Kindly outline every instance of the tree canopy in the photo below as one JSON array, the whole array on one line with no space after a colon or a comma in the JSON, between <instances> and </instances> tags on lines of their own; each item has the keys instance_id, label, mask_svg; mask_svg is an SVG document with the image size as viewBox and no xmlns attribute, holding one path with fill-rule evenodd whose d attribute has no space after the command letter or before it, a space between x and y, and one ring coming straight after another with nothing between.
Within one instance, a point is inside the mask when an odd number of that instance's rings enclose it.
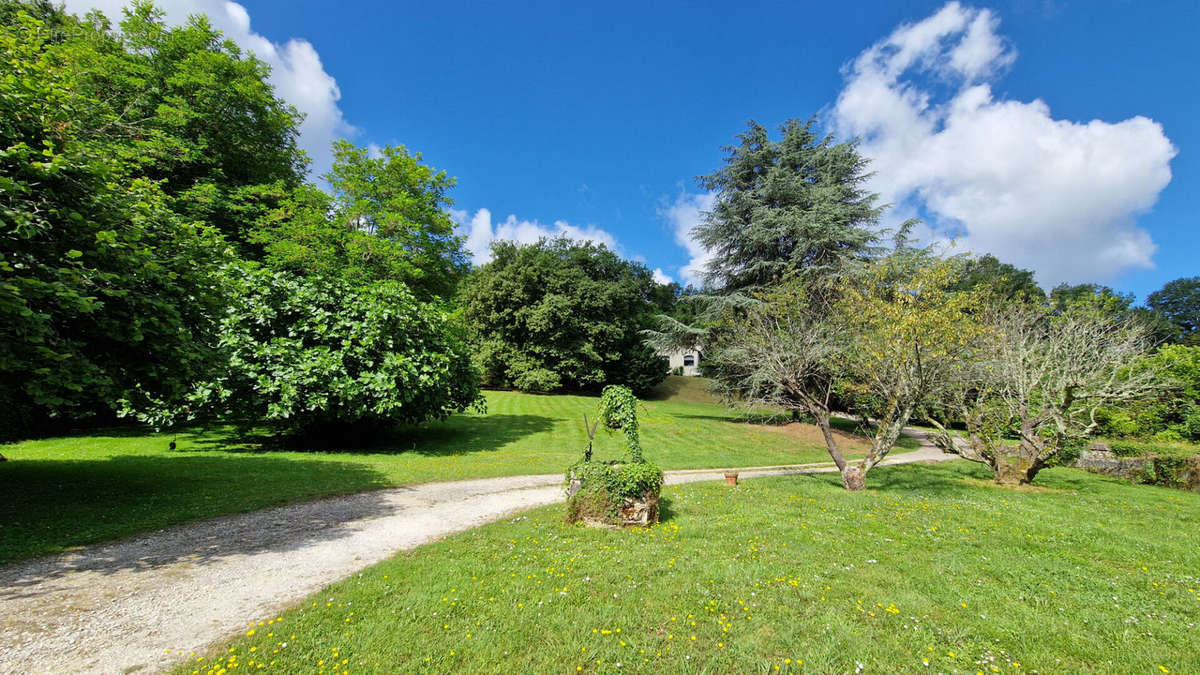
<instances>
[{"instance_id":1,"label":"tree canopy","mask_svg":"<svg viewBox=\"0 0 1200 675\"><path fill-rule=\"evenodd\" d=\"M1180 340L1187 344L1200 345L1200 276L1186 278L1181 278L1166 283L1161 289L1150 294L1147 299L1147 305L1152 309L1159 312L1178 329Z\"/></svg>"},{"instance_id":2,"label":"tree canopy","mask_svg":"<svg viewBox=\"0 0 1200 675\"><path fill-rule=\"evenodd\" d=\"M302 275L330 275L361 283L392 279L405 283L421 300L450 299L468 268L462 237L456 236L445 208L452 203L445 194L455 180L423 164L420 155L410 155L404 147L384 147L376 158L366 149L341 141L334 144L334 163L328 178L331 194L309 184L279 195L278 206L260 218L250 239L262 247L267 264Z\"/></svg>"},{"instance_id":3,"label":"tree canopy","mask_svg":"<svg viewBox=\"0 0 1200 675\"><path fill-rule=\"evenodd\" d=\"M172 27L149 1L133 2L116 30L99 11L80 19L45 1L0 0L0 207L0 440L37 432L54 424L111 421L116 413L160 420L188 415L207 383L233 381L267 351L281 349L276 335L248 329L251 318L305 300L317 311L316 288L349 303L337 329L319 321L311 330L338 335L340 341L297 352L315 367L333 357L350 359L345 372L356 373L366 357L351 354L383 326L404 358L370 361L377 374L405 391L371 400L370 381L326 371L322 385L365 389L328 395L306 393L301 405L290 399L316 385L277 363L256 373L280 382L277 401L254 389L246 404L266 423L286 417L305 427L315 420L411 421L439 416L471 399L469 360L442 312L468 265L445 209L453 180L401 147L384 148L379 157L344 141L337 144L329 194L304 181L308 161L297 145L299 114L274 93L267 66L216 31L202 15ZM436 369L453 355L454 391ZM396 305L376 310L353 306L369 301ZM232 383L208 391L217 401ZM230 317L236 307L246 311L242 324Z\"/></svg>"},{"instance_id":4,"label":"tree canopy","mask_svg":"<svg viewBox=\"0 0 1200 675\"><path fill-rule=\"evenodd\" d=\"M95 75L84 66L108 55L91 41L105 36L82 25L70 40L24 11L10 12L0 28L0 59L8 76L0 79L0 279L0 373L4 413L0 437L29 432L65 415L80 421L94 415L110 415L117 401L179 394L188 378L204 367L212 337L210 315L224 300L218 268L230 254L216 230L173 209L173 199L130 158L132 139L141 122L109 98L97 96L88 82ZM53 20L72 24L73 18L52 13Z\"/></svg>"},{"instance_id":5,"label":"tree canopy","mask_svg":"<svg viewBox=\"0 0 1200 675\"><path fill-rule=\"evenodd\" d=\"M492 246L493 259L465 280L459 302L487 385L545 392L569 390L598 391L606 384L624 384L636 392L646 392L668 374L665 361L643 343L640 331L648 326L654 313L661 310L656 304L657 285L644 265L623 260L600 244L554 239L526 245L503 241Z\"/></svg>"},{"instance_id":6,"label":"tree canopy","mask_svg":"<svg viewBox=\"0 0 1200 675\"><path fill-rule=\"evenodd\" d=\"M701 187L716 193L714 206L693 233L712 255L705 277L710 287L727 291L738 291L777 282L791 274L830 275L873 252L883 207L876 204L876 196L863 188L868 160L858 153L856 142L836 143L832 137L818 135L815 117L804 122L791 119L780 126L781 140L772 139L767 129L752 120L735 145L726 146L725 166L699 179Z\"/></svg>"},{"instance_id":7,"label":"tree canopy","mask_svg":"<svg viewBox=\"0 0 1200 675\"><path fill-rule=\"evenodd\" d=\"M1002 262L990 253L981 256L967 259L963 264L960 278L955 287L963 291L986 285L998 296L1009 299L1021 299L1033 302L1044 301L1047 297L1045 291L1036 283L1033 272Z\"/></svg>"}]
</instances>

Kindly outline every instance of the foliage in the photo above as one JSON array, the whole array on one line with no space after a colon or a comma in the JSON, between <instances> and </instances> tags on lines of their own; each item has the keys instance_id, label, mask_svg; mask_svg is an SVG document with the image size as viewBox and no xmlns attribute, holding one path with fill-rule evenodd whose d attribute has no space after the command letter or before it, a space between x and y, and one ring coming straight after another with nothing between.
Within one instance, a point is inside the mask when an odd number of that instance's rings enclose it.
<instances>
[{"instance_id":1,"label":"foliage","mask_svg":"<svg viewBox=\"0 0 1200 675\"><path fill-rule=\"evenodd\" d=\"M845 353L845 389L853 395L861 416L877 424L872 449L858 467L859 480L891 451L913 414L940 401L976 357L976 351L987 330L978 317L992 299L989 287L981 286L968 291L955 291L955 284L962 274L962 260L929 258L924 252L901 251L872 265L863 276L846 278L841 289L839 321L850 341Z\"/></svg>"},{"instance_id":2,"label":"foliage","mask_svg":"<svg viewBox=\"0 0 1200 675\"><path fill-rule=\"evenodd\" d=\"M1195 489L1200 487L1200 456L1184 457L1173 455L1160 456L1156 455L1150 455L1146 457L1140 482L1158 486L1182 489Z\"/></svg>"},{"instance_id":3,"label":"foliage","mask_svg":"<svg viewBox=\"0 0 1200 675\"><path fill-rule=\"evenodd\" d=\"M819 137L815 117L803 122L793 118L780 126L781 140L772 140L767 129L752 121L737 143L726 148L725 166L699 179L702 187L716 193L715 205L692 235L712 254L705 278L709 286L727 291L738 291L768 285L797 273L808 278L840 273L851 263L862 259L872 252L883 207L875 205L876 195L863 190L868 160L859 154L855 142L835 143L832 136Z\"/></svg>"},{"instance_id":4,"label":"foliage","mask_svg":"<svg viewBox=\"0 0 1200 675\"><path fill-rule=\"evenodd\" d=\"M420 154L412 155L402 146L385 146L378 157L344 140L334 143L334 164L327 178L333 194L327 194L314 186L300 187L281 199L278 207L261 218L251 239L263 248L268 264L298 274L337 275L359 284L391 279L404 282L420 300L451 297L468 268L461 237L455 236L446 208L453 203L445 194L455 180L423 164Z\"/></svg>"},{"instance_id":5,"label":"foliage","mask_svg":"<svg viewBox=\"0 0 1200 675\"><path fill-rule=\"evenodd\" d=\"M108 96L98 96L89 83L91 62L104 56L85 40L100 34L64 15L55 15L56 29L22 11L8 12L0 30L0 57L8 76L0 79L0 321L1 438L30 433L54 419L83 420L95 414L111 416L113 403L124 398L126 405L143 406L147 398L170 399L182 394L188 380L209 366L213 311L223 303L224 288L217 269L229 253L211 228L184 220L172 208L172 199L158 185L138 176L144 168L129 162L119 150L136 130Z\"/></svg>"},{"instance_id":6,"label":"foliage","mask_svg":"<svg viewBox=\"0 0 1200 675\"><path fill-rule=\"evenodd\" d=\"M1179 331L1179 338L1187 344L1200 345L1200 276L1186 278L1181 278L1166 283L1161 289L1150 294L1147 299L1147 304L1150 308L1163 314Z\"/></svg>"},{"instance_id":7,"label":"foliage","mask_svg":"<svg viewBox=\"0 0 1200 675\"><path fill-rule=\"evenodd\" d=\"M268 80L269 66L224 37L201 14L178 26L167 26L163 13L146 0L137 0L128 7L118 32L111 29L101 13L93 13L83 20L67 19L72 25L68 39L53 50L62 54L62 67L78 74L76 93L102 104L111 115L107 124L80 126L80 132L99 133L115 157L129 164L135 175L159 183L170 199L170 207L187 220L209 223L248 254L248 226L266 205L262 201L264 187L278 184L298 186L307 167L307 159L297 145L301 115L276 95Z\"/></svg>"},{"instance_id":8,"label":"foliage","mask_svg":"<svg viewBox=\"0 0 1200 675\"><path fill-rule=\"evenodd\" d=\"M955 285L956 290L969 290L985 285L995 296L1011 300L1023 300L1031 302L1044 301L1047 297L1045 292L1036 282L1032 271L1019 268L1007 263L1003 263L990 253L979 257L967 259L963 265L960 278Z\"/></svg>"},{"instance_id":9,"label":"foliage","mask_svg":"<svg viewBox=\"0 0 1200 675\"><path fill-rule=\"evenodd\" d=\"M867 164L854 143L835 143L832 137L818 137L815 118L804 122L790 120L781 127L782 139L773 141L765 128L753 122L728 151L724 167L699 179L703 187L716 193L715 206L693 233L713 255L706 276L713 294L687 297L691 312L660 316L655 330L647 331L648 341L659 349L704 349L705 375L713 378L726 401L772 401L773 405L809 410L815 402L828 402L833 383L829 369L819 360L840 349L840 336L826 329L830 308L836 304L837 279L856 270L878 251L879 218L884 208L875 204L876 196L863 190Z\"/></svg>"},{"instance_id":10,"label":"foliage","mask_svg":"<svg viewBox=\"0 0 1200 675\"><path fill-rule=\"evenodd\" d=\"M623 431L632 462L639 463L643 461L637 412L638 400L628 387L620 385L609 385L603 389L598 406L598 418L607 428Z\"/></svg>"},{"instance_id":11,"label":"foliage","mask_svg":"<svg viewBox=\"0 0 1200 675\"><path fill-rule=\"evenodd\" d=\"M635 500L657 499L664 481L664 473L657 465L643 461L618 464L595 461L581 461L568 469L565 486L569 488L573 480L579 480L578 491L568 499L566 522L577 522L583 519L598 519L617 525L620 521L620 509L626 499Z\"/></svg>"},{"instance_id":12,"label":"foliage","mask_svg":"<svg viewBox=\"0 0 1200 675\"><path fill-rule=\"evenodd\" d=\"M525 246L510 242L497 242L493 248L493 260L472 274L463 284L460 299L462 315L489 387L514 387L523 391L599 390L606 384L624 384L637 393L646 392L665 378L668 369L663 359L641 341L640 331L647 326L656 310L651 298L657 286L646 266L621 259L601 245L558 239Z\"/></svg>"},{"instance_id":13,"label":"foliage","mask_svg":"<svg viewBox=\"0 0 1200 675\"><path fill-rule=\"evenodd\" d=\"M481 402L478 379L465 346L455 341L445 328L446 318L433 306L417 301L402 283L391 281L359 287L337 279L301 278L281 272L238 268L232 271L240 292L221 320L221 343L228 365L216 377L198 383L184 406L167 407L145 418L158 422L204 417L238 421L248 426L265 425L296 434L327 434L334 439L348 428L374 432L402 422L413 423L444 418Z\"/></svg>"},{"instance_id":14,"label":"foliage","mask_svg":"<svg viewBox=\"0 0 1200 675\"><path fill-rule=\"evenodd\" d=\"M600 519L616 525L621 523L620 510L627 499L648 502L652 512L651 521L657 521L657 499L663 483L664 475L661 469L643 460L637 413L638 401L628 387L610 384L604 388L598 404L596 424L603 423L607 428L624 431L630 459L617 463L592 461L592 442L595 427L588 428L589 442L588 450L583 459L568 468L566 482L568 490L574 485L577 489L568 499L567 522L575 522L585 519Z\"/></svg>"},{"instance_id":15,"label":"foliage","mask_svg":"<svg viewBox=\"0 0 1200 675\"><path fill-rule=\"evenodd\" d=\"M1147 334L1147 338L1152 344L1179 341L1179 328L1173 324L1167 316L1156 309L1134 306L1135 295L1129 293L1119 293L1106 286L1095 284L1081 284L1073 285L1061 284L1052 290L1049 296L1049 306L1056 311L1062 311L1074 307L1082 308L1090 312L1109 316L1116 320L1141 324Z\"/></svg>"},{"instance_id":16,"label":"foliage","mask_svg":"<svg viewBox=\"0 0 1200 675\"><path fill-rule=\"evenodd\" d=\"M1113 453L1120 457L1135 457L1152 455L1163 456L1177 456L1181 457L1200 456L1200 445L1176 441L1140 440L1116 439L1105 442Z\"/></svg>"},{"instance_id":17,"label":"foliage","mask_svg":"<svg viewBox=\"0 0 1200 675\"><path fill-rule=\"evenodd\" d=\"M1148 360L1149 364L1161 373L1164 379L1164 387L1152 397L1116 408L1107 406L1098 412L1100 434L1119 437L1152 437L1162 441L1200 441L1200 346L1162 345Z\"/></svg>"}]
</instances>

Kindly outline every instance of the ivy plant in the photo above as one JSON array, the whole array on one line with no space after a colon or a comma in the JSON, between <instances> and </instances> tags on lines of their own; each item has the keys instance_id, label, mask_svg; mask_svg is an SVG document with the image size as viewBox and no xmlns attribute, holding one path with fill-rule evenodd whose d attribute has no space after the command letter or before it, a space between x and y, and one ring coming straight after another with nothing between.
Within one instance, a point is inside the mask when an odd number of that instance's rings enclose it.
<instances>
[{"instance_id":1,"label":"ivy plant","mask_svg":"<svg viewBox=\"0 0 1200 675\"><path fill-rule=\"evenodd\" d=\"M630 388L622 385L609 385L603 389L599 404L599 417L608 429L621 430L625 435L632 463L643 463L642 449L640 443L639 428L637 416L637 400Z\"/></svg>"}]
</instances>

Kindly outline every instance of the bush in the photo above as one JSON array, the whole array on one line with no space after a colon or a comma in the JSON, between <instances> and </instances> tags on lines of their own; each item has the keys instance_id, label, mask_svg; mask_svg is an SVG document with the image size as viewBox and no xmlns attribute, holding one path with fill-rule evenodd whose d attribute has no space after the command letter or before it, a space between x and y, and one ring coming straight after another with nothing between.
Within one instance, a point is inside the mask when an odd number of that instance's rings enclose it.
<instances>
[{"instance_id":1,"label":"bush","mask_svg":"<svg viewBox=\"0 0 1200 675\"><path fill-rule=\"evenodd\" d=\"M467 349L454 336L440 310L420 302L400 282L380 282L360 287L341 280L296 277L287 273L238 268L231 271L240 295L221 318L221 345L226 365L212 378L195 386L187 406L161 411L160 421L209 416L250 426L263 424L290 434L336 436L348 430L371 433L398 423L417 423L445 417L482 402L478 374L472 367Z\"/></svg>"},{"instance_id":2,"label":"bush","mask_svg":"<svg viewBox=\"0 0 1200 675\"><path fill-rule=\"evenodd\" d=\"M1141 483L1181 489L1195 489L1200 486L1200 456L1185 457L1179 456L1151 456L1146 457Z\"/></svg>"},{"instance_id":3,"label":"bush","mask_svg":"<svg viewBox=\"0 0 1200 675\"><path fill-rule=\"evenodd\" d=\"M1151 365L1162 369L1170 386L1155 398L1135 403L1123 409L1103 408L1098 415L1101 436L1153 438L1163 441L1200 441L1200 346L1164 345L1150 359Z\"/></svg>"}]
</instances>

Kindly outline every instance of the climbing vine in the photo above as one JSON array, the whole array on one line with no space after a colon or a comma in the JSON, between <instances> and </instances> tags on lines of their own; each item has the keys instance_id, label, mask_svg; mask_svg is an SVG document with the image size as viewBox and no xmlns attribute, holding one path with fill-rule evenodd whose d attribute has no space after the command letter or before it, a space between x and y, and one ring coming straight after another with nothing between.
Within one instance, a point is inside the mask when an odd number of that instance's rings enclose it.
<instances>
[{"instance_id":1,"label":"climbing vine","mask_svg":"<svg viewBox=\"0 0 1200 675\"><path fill-rule=\"evenodd\" d=\"M630 453L632 462L637 463L643 462L637 415L637 399L628 387L621 385L609 385L603 389L599 404L599 415L600 419L608 429L620 430L624 433Z\"/></svg>"}]
</instances>

